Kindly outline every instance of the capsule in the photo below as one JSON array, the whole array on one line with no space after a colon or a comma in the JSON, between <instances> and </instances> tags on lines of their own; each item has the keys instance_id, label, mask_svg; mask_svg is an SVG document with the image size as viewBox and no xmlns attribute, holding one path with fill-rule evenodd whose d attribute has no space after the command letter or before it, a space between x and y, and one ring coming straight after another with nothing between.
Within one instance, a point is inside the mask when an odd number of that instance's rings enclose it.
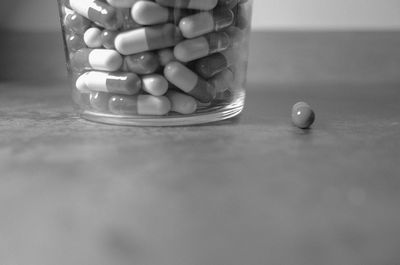
<instances>
[{"instance_id":1,"label":"capsule","mask_svg":"<svg viewBox=\"0 0 400 265\"><path fill-rule=\"evenodd\" d=\"M131 14L134 21L142 25L151 25L163 23L170 21L173 13L171 9L164 7L154 2L148 1L137 1L133 6L131 10Z\"/></svg>"},{"instance_id":2,"label":"capsule","mask_svg":"<svg viewBox=\"0 0 400 265\"><path fill-rule=\"evenodd\" d=\"M210 10L216 7L218 0L178 0L180 1L174 0L157 0L155 1L161 5L177 8L195 9L198 10Z\"/></svg>"},{"instance_id":3,"label":"capsule","mask_svg":"<svg viewBox=\"0 0 400 265\"><path fill-rule=\"evenodd\" d=\"M219 0L218 2L218 6L222 6L226 7L230 9L234 8L239 2L239 0Z\"/></svg>"},{"instance_id":4,"label":"capsule","mask_svg":"<svg viewBox=\"0 0 400 265\"><path fill-rule=\"evenodd\" d=\"M141 0L136 2L133 6L131 10L131 15L135 22L141 25L153 25L162 23L179 21L183 17L189 15L189 11L182 9L173 9L162 6L154 2L150 1Z\"/></svg>"},{"instance_id":5,"label":"capsule","mask_svg":"<svg viewBox=\"0 0 400 265\"><path fill-rule=\"evenodd\" d=\"M119 94L128 95L133 95L138 93L141 89L141 79L137 75L133 73L129 73L121 72L111 73L96 71L90 71L83 74L80 78L83 79L87 89L91 91L104 92Z\"/></svg>"},{"instance_id":6,"label":"capsule","mask_svg":"<svg viewBox=\"0 0 400 265\"><path fill-rule=\"evenodd\" d=\"M215 88L217 93L222 93L231 88L234 82L235 78L234 74L232 70L228 68L217 74L212 78L208 80Z\"/></svg>"},{"instance_id":7,"label":"capsule","mask_svg":"<svg viewBox=\"0 0 400 265\"><path fill-rule=\"evenodd\" d=\"M101 112L108 112L108 103L110 98L110 94L109 93L99 92L91 92L90 95L89 100L91 108L96 111Z\"/></svg>"},{"instance_id":8,"label":"capsule","mask_svg":"<svg viewBox=\"0 0 400 265\"><path fill-rule=\"evenodd\" d=\"M242 30L247 28L250 26L250 22L248 18L249 17L247 8L246 7L244 4L238 4L234 9L236 14L235 19L235 25Z\"/></svg>"},{"instance_id":9,"label":"capsule","mask_svg":"<svg viewBox=\"0 0 400 265\"><path fill-rule=\"evenodd\" d=\"M88 48L98 48L102 46L102 40L101 36L102 32L99 28L95 27L93 27L86 30L83 36L84 41Z\"/></svg>"},{"instance_id":10,"label":"capsule","mask_svg":"<svg viewBox=\"0 0 400 265\"><path fill-rule=\"evenodd\" d=\"M134 21L131 15L131 8L121 8L120 10L119 8L123 20L122 31L127 31L140 28L141 27L142 27L141 25Z\"/></svg>"},{"instance_id":11,"label":"capsule","mask_svg":"<svg viewBox=\"0 0 400 265\"><path fill-rule=\"evenodd\" d=\"M109 49L114 49L115 47L114 43L115 39L115 38L118 34L118 32L117 31L103 30L101 34L101 41L104 48Z\"/></svg>"},{"instance_id":12,"label":"capsule","mask_svg":"<svg viewBox=\"0 0 400 265\"><path fill-rule=\"evenodd\" d=\"M177 112L177 113L186 115L193 114L197 109L197 101L192 97L188 95L174 91L168 91L167 96L171 103L171 111Z\"/></svg>"},{"instance_id":13,"label":"capsule","mask_svg":"<svg viewBox=\"0 0 400 265\"><path fill-rule=\"evenodd\" d=\"M69 50L74 52L86 47L86 46L83 39L80 35L74 34L70 34L66 36L66 43Z\"/></svg>"},{"instance_id":14,"label":"capsule","mask_svg":"<svg viewBox=\"0 0 400 265\"><path fill-rule=\"evenodd\" d=\"M315 119L315 114L311 107L307 103L303 102L297 102L292 108L292 112L291 117L292 115L292 121L295 126L301 129L308 129L314 123Z\"/></svg>"},{"instance_id":15,"label":"capsule","mask_svg":"<svg viewBox=\"0 0 400 265\"><path fill-rule=\"evenodd\" d=\"M156 74L149 74L151 75L146 75L142 76L142 90L150 94L155 96L159 96L163 95L167 92L168 88L168 82L162 75Z\"/></svg>"},{"instance_id":16,"label":"capsule","mask_svg":"<svg viewBox=\"0 0 400 265\"><path fill-rule=\"evenodd\" d=\"M163 96L158 97L150 95L125 96L119 95L115 95L110 98L108 105L110 112L117 115L151 115L160 116L168 114L171 108L171 104L167 97Z\"/></svg>"},{"instance_id":17,"label":"capsule","mask_svg":"<svg viewBox=\"0 0 400 265\"><path fill-rule=\"evenodd\" d=\"M193 39L184 40L175 46L174 51L174 55L178 60L183 62L187 62L201 58L217 52L223 51L229 47L231 42L228 34L224 32L215 32Z\"/></svg>"},{"instance_id":18,"label":"capsule","mask_svg":"<svg viewBox=\"0 0 400 265\"><path fill-rule=\"evenodd\" d=\"M69 29L74 32L78 34L82 34L90 27L91 23L89 20L82 16L71 10L68 11L71 11L67 13L64 19L64 24L65 28Z\"/></svg>"},{"instance_id":19,"label":"capsule","mask_svg":"<svg viewBox=\"0 0 400 265\"><path fill-rule=\"evenodd\" d=\"M170 48L165 48L167 49L162 49L157 51L159 61L162 67L166 65L170 62L175 60L176 59L174 55L173 50Z\"/></svg>"},{"instance_id":20,"label":"capsule","mask_svg":"<svg viewBox=\"0 0 400 265\"><path fill-rule=\"evenodd\" d=\"M119 13L117 9L101 1L97 0L66 0L68 6L79 14L85 17L99 25L107 29L115 30L121 27L122 23L122 18Z\"/></svg>"},{"instance_id":21,"label":"capsule","mask_svg":"<svg viewBox=\"0 0 400 265\"><path fill-rule=\"evenodd\" d=\"M233 23L234 19L234 14L230 9L226 8L219 8L209 12L201 12L181 19L179 23L179 27L182 33L185 38L194 38L214 31L218 31L225 28L229 26Z\"/></svg>"},{"instance_id":22,"label":"capsule","mask_svg":"<svg viewBox=\"0 0 400 265\"><path fill-rule=\"evenodd\" d=\"M155 26L145 27L129 31L118 34L115 40L115 46L118 52L124 55L136 54L141 52L160 49L176 45L181 39L181 35L178 28L173 24L164 24Z\"/></svg>"},{"instance_id":23,"label":"capsule","mask_svg":"<svg viewBox=\"0 0 400 265\"><path fill-rule=\"evenodd\" d=\"M186 93L192 96L201 102L208 102L212 101L215 97L216 92L214 87L209 83L200 77L195 73L181 63L174 61L166 65L164 69L164 75L167 79L171 83Z\"/></svg>"},{"instance_id":24,"label":"capsule","mask_svg":"<svg viewBox=\"0 0 400 265\"><path fill-rule=\"evenodd\" d=\"M124 65L128 71L133 72L139 74L149 74L153 73L158 69L160 65L158 57L156 53L152 52L142 52L144 53L140 53L128 56L125 57Z\"/></svg>"},{"instance_id":25,"label":"capsule","mask_svg":"<svg viewBox=\"0 0 400 265\"><path fill-rule=\"evenodd\" d=\"M215 75L229 67L234 63L235 63L235 56L234 52L230 49L218 53L216 53L200 59L194 63L194 68L197 73L201 76L206 79L210 78Z\"/></svg>"},{"instance_id":26,"label":"capsule","mask_svg":"<svg viewBox=\"0 0 400 265\"><path fill-rule=\"evenodd\" d=\"M119 8L131 8L135 2L139 1L137 0L106 0L108 4L114 7Z\"/></svg>"},{"instance_id":27,"label":"capsule","mask_svg":"<svg viewBox=\"0 0 400 265\"><path fill-rule=\"evenodd\" d=\"M116 71L122 66L123 60L122 56L114 50L102 49L93 49L85 48L79 50L72 55L71 60L71 66L78 71L86 69L87 70L92 70L90 69L105 71Z\"/></svg>"}]
</instances>

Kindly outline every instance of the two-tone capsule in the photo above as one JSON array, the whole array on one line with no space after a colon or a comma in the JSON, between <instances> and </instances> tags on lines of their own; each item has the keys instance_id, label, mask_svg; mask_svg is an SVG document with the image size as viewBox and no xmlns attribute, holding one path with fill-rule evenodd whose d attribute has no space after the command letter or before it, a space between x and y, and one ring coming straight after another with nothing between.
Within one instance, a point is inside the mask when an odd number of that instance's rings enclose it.
<instances>
[{"instance_id":1,"label":"two-tone capsule","mask_svg":"<svg viewBox=\"0 0 400 265\"><path fill-rule=\"evenodd\" d=\"M118 72L110 73L98 71L90 71L83 74L78 78L79 82L79 88L77 80L77 88L84 91L86 90L111 93L127 95L133 95L138 93L141 89L142 85L140 77L133 73Z\"/></svg>"},{"instance_id":2,"label":"two-tone capsule","mask_svg":"<svg viewBox=\"0 0 400 265\"><path fill-rule=\"evenodd\" d=\"M199 10L210 10L216 7L218 0L178 0L180 1L174 0L157 0L155 1L161 5L176 8L194 9Z\"/></svg>"},{"instance_id":3,"label":"two-tone capsule","mask_svg":"<svg viewBox=\"0 0 400 265\"><path fill-rule=\"evenodd\" d=\"M226 8L218 8L214 10L209 12L200 12L196 14L182 18L179 23L179 27L182 33L185 38L194 38L214 31L218 31L225 28L229 26L233 23L234 19L234 14L230 9Z\"/></svg>"},{"instance_id":4,"label":"two-tone capsule","mask_svg":"<svg viewBox=\"0 0 400 265\"><path fill-rule=\"evenodd\" d=\"M201 76L206 79L210 78L215 75L229 67L235 62L237 57L231 49L229 49L224 51L207 56L198 60L194 64L194 68L197 73Z\"/></svg>"},{"instance_id":5,"label":"two-tone capsule","mask_svg":"<svg viewBox=\"0 0 400 265\"><path fill-rule=\"evenodd\" d=\"M171 104L167 97L163 96L143 95L132 96L114 95L109 100L108 108L111 113L118 115L149 115L160 116L168 114L171 108Z\"/></svg>"},{"instance_id":6,"label":"two-tone capsule","mask_svg":"<svg viewBox=\"0 0 400 265\"><path fill-rule=\"evenodd\" d=\"M90 69L105 71L116 71L122 66L123 60L122 56L114 50L102 49L95 49L83 48L72 54L71 61L71 66L75 69L79 71L84 70L92 70Z\"/></svg>"},{"instance_id":7,"label":"two-tone capsule","mask_svg":"<svg viewBox=\"0 0 400 265\"><path fill-rule=\"evenodd\" d=\"M115 30L121 27L122 23L122 18L120 14L117 9L101 1L97 0L66 0L67 5L73 10L79 14L85 17L99 25L107 29Z\"/></svg>"},{"instance_id":8,"label":"two-tone capsule","mask_svg":"<svg viewBox=\"0 0 400 265\"><path fill-rule=\"evenodd\" d=\"M228 48L231 42L228 34L224 32L215 32L193 39L188 39L181 42L175 46L174 51L175 56L179 61L186 62L192 61L210 55L210 54L222 51Z\"/></svg>"},{"instance_id":9,"label":"two-tone capsule","mask_svg":"<svg viewBox=\"0 0 400 265\"><path fill-rule=\"evenodd\" d=\"M164 75L167 79L171 83L186 93L192 96L201 102L208 102L212 101L215 97L216 93L215 88L209 83L200 77L195 73L181 63L174 61L166 65L164 69Z\"/></svg>"},{"instance_id":10,"label":"two-tone capsule","mask_svg":"<svg viewBox=\"0 0 400 265\"><path fill-rule=\"evenodd\" d=\"M115 47L118 52L124 55L136 54L141 52L160 49L170 47L176 45L182 38L179 30L174 24L168 23L167 24L145 27L129 31L123 32L117 35L115 39Z\"/></svg>"}]
</instances>

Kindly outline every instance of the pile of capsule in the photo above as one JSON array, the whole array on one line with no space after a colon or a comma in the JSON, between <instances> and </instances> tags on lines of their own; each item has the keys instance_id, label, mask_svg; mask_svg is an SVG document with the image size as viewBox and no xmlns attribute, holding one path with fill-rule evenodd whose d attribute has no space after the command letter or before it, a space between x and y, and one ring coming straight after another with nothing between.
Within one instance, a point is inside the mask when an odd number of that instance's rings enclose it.
<instances>
[{"instance_id":1,"label":"pile of capsule","mask_svg":"<svg viewBox=\"0 0 400 265\"><path fill-rule=\"evenodd\" d=\"M202 107L212 106L216 102L222 102L234 93L235 87L241 87L244 79L246 60L246 52L242 47L247 40L244 36L249 27L249 4L247 0L62 0L62 19L69 69L72 74L74 84L80 95L87 95L87 104L92 111L120 115L142 115L193 114Z\"/></svg>"}]
</instances>

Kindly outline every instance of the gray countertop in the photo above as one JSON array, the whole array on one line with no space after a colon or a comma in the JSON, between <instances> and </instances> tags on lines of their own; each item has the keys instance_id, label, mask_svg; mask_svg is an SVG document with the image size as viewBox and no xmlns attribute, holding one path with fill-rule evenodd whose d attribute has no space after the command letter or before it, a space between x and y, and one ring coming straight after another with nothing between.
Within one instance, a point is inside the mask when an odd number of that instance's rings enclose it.
<instances>
[{"instance_id":1,"label":"gray countertop","mask_svg":"<svg viewBox=\"0 0 400 265\"><path fill-rule=\"evenodd\" d=\"M272 43L264 57L251 60L246 107L240 118L209 125L178 128L147 128L111 126L82 121L72 110L69 91L62 65L62 52L57 35L46 35L41 38L10 34L7 42L17 44L3 56L0 90L0 263L23 265L89 265L116 264L155 265L260 265L266 264L309 265L399 264L400 182L400 97L398 65L396 46L400 39L392 34L302 33L258 33L253 35L252 59ZM300 99L313 105L318 119L312 130L304 131L294 128L290 122L290 107ZM23 39L36 43L36 53L24 51ZM47 61L36 64L45 54L49 56ZM43 38L49 46L41 47ZM370 43L381 44L381 50ZM338 58L335 64L328 58ZM364 42L364 48L355 47ZM12 55L19 59L11 62ZM314 54L315 60L306 56Z\"/></svg>"}]
</instances>

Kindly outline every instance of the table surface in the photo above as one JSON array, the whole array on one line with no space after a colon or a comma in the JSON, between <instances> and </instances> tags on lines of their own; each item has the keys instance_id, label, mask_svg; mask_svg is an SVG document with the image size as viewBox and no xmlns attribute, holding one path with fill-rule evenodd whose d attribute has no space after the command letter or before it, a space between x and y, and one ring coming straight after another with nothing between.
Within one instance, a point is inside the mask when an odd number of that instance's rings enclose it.
<instances>
[{"instance_id":1,"label":"table surface","mask_svg":"<svg viewBox=\"0 0 400 265\"><path fill-rule=\"evenodd\" d=\"M400 38L392 34L304 33L258 33L253 36L246 108L239 118L210 125L174 128L148 128L109 126L80 120L72 110L69 90L63 69L59 35L26 35L7 33L8 38L2 45L13 45L3 55L0 94L0 263L22 265L99 265L106 264L165 265L262 265L266 264L305 265L315 264L334 265L396 265L400 263L400 207L400 103L398 45ZM317 121L311 130L304 131L294 128L290 122L290 107L300 99L309 102L316 111ZM28 44L35 48L36 53L26 49ZM259 57L268 46L268 53ZM355 47L364 41L367 45ZM42 47L44 39L48 46Z\"/></svg>"}]
</instances>

